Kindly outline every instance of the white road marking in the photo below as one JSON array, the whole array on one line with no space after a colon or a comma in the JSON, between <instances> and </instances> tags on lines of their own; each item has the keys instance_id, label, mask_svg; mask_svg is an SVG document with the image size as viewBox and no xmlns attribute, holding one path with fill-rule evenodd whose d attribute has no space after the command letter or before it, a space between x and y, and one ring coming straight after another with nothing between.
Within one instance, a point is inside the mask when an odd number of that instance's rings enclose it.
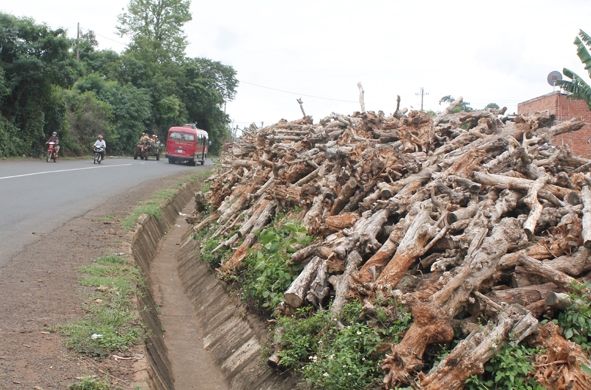
<instances>
[{"instance_id":1,"label":"white road marking","mask_svg":"<svg viewBox=\"0 0 591 390\"><path fill-rule=\"evenodd\" d=\"M133 164L118 164L120 165L115 165L97 166L82 168L68 169L62 170L48 171L38 172L12 176L0 177L0 180L5 179L15 178L28 176L44 174L53 173L57 173L75 171L92 169L105 168L119 167L126 166L130 166Z\"/></svg>"}]
</instances>

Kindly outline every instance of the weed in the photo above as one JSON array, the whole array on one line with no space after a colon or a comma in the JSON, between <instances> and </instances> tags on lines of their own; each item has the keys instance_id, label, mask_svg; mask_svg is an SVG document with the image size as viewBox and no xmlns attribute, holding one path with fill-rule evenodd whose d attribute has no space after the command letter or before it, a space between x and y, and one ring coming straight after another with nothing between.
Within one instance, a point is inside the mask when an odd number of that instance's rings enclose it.
<instances>
[{"instance_id":1,"label":"weed","mask_svg":"<svg viewBox=\"0 0 591 390\"><path fill-rule=\"evenodd\" d=\"M386 342L398 342L410 325L410 313L402 313L384 329L371 327L365 321L360 319L362 305L358 302L350 302L344 307L339 318L331 317L329 312L320 310L309 316L311 310L307 308L298 310L295 317L281 317L276 326L285 328L281 341L282 350L279 354L282 366L299 370L307 385L328 390L362 389L378 385L384 376L379 364L383 356L377 350L380 345Z\"/></svg>"},{"instance_id":2,"label":"weed","mask_svg":"<svg viewBox=\"0 0 591 390\"><path fill-rule=\"evenodd\" d=\"M66 345L80 353L102 357L107 356L110 352L127 350L130 346L138 343L144 333L143 327L139 322L135 308L131 300L137 288L143 288L143 282L139 270L125 259L114 255L98 258L93 265L81 267L80 271L86 274L80 278L80 285L95 288L91 301L86 304L84 308L86 315L78 321L60 326L59 331L66 336Z\"/></svg>"},{"instance_id":3,"label":"weed","mask_svg":"<svg viewBox=\"0 0 591 390\"><path fill-rule=\"evenodd\" d=\"M130 230L137 222L139 216L143 214L151 215L158 219L161 217L162 210L161 209L162 205L174 198L174 197L178 192L178 190L173 188L166 188L161 190L154 192L148 200L140 202L140 204L132 211L131 215L124 219L121 224L124 230Z\"/></svg>"},{"instance_id":4,"label":"weed","mask_svg":"<svg viewBox=\"0 0 591 390\"><path fill-rule=\"evenodd\" d=\"M479 376L473 375L465 382L467 390L509 389L520 390L542 390L545 389L534 381L533 377L534 370L532 366L533 355L539 352L539 349L529 348L523 345L511 346L507 345L487 363L485 365L485 374Z\"/></svg>"},{"instance_id":5,"label":"weed","mask_svg":"<svg viewBox=\"0 0 591 390\"><path fill-rule=\"evenodd\" d=\"M206 171L201 171L201 170L188 176L182 178L177 181L177 185L180 186L184 185L185 183L194 182L208 178L212 173L212 172L208 170Z\"/></svg>"},{"instance_id":6,"label":"weed","mask_svg":"<svg viewBox=\"0 0 591 390\"><path fill-rule=\"evenodd\" d=\"M104 216L99 218L99 221L102 222L113 222L115 220L115 216L111 214Z\"/></svg>"},{"instance_id":7,"label":"weed","mask_svg":"<svg viewBox=\"0 0 591 390\"><path fill-rule=\"evenodd\" d=\"M271 312L283 299L283 293L297 276L302 266L289 264L289 257L295 250L296 245L306 246L313 238L307 235L306 229L300 225L298 221L288 221L284 224L274 223L278 227L272 226L257 233L261 249L251 251L244 261L245 269L239 278L242 282L245 300L258 308Z\"/></svg>"},{"instance_id":8,"label":"weed","mask_svg":"<svg viewBox=\"0 0 591 390\"><path fill-rule=\"evenodd\" d=\"M212 269L219 267L223 258L224 258L225 254L229 252L229 248L220 248L216 253L212 253L213 249L215 249L223 240L224 242L224 237L221 235L213 239L208 239L203 241L201 259L205 262L209 264Z\"/></svg>"},{"instance_id":9,"label":"weed","mask_svg":"<svg viewBox=\"0 0 591 390\"><path fill-rule=\"evenodd\" d=\"M553 321L563 329L563 335L565 339L570 340L580 345L583 350L587 350L591 349L591 334L589 330L591 329L591 302L589 301L591 294L585 291L591 287L591 284L585 284L574 282L571 286L573 291L569 293L573 303L563 311L558 314L558 318Z\"/></svg>"},{"instance_id":10,"label":"weed","mask_svg":"<svg viewBox=\"0 0 591 390\"><path fill-rule=\"evenodd\" d=\"M93 378L84 377L80 382L76 382L69 386L69 390L111 390L113 389L107 381L103 381Z\"/></svg>"}]
</instances>

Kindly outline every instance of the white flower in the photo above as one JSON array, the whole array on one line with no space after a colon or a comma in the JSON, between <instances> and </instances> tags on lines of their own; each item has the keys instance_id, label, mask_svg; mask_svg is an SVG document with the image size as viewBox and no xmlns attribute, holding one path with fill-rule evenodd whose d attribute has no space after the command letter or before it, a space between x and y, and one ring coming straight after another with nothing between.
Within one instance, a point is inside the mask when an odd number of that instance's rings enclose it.
<instances>
[{"instance_id":1,"label":"white flower","mask_svg":"<svg viewBox=\"0 0 591 390\"><path fill-rule=\"evenodd\" d=\"M367 359L363 358L362 357L362 361L365 361Z\"/></svg>"},{"instance_id":2,"label":"white flower","mask_svg":"<svg viewBox=\"0 0 591 390\"><path fill-rule=\"evenodd\" d=\"M325 377L329 377L329 374L325 372L324 374L323 372L323 376Z\"/></svg>"},{"instance_id":3,"label":"white flower","mask_svg":"<svg viewBox=\"0 0 591 390\"><path fill-rule=\"evenodd\" d=\"M346 374L349 376L351 376L351 373Z\"/></svg>"},{"instance_id":4,"label":"white flower","mask_svg":"<svg viewBox=\"0 0 591 390\"><path fill-rule=\"evenodd\" d=\"M363 333L361 331L357 331L357 335L361 335Z\"/></svg>"},{"instance_id":5,"label":"white flower","mask_svg":"<svg viewBox=\"0 0 591 390\"><path fill-rule=\"evenodd\" d=\"M329 356L329 360L335 359L334 358L334 356L336 355L332 354Z\"/></svg>"}]
</instances>

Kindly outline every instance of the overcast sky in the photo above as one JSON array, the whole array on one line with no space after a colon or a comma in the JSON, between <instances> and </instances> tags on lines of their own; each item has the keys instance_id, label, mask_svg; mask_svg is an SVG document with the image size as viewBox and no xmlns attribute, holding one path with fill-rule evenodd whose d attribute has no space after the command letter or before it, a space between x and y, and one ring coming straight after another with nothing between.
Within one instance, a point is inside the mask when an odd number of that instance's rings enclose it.
<instances>
[{"instance_id":1,"label":"overcast sky","mask_svg":"<svg viewBox=\"0 0 591 390\"><path fill-rule=\"evenodd\" d=\"M421 105L420 89L424 87L424 108L439 111L438 100L445 95L461 96L476 109L492 102L508 107L508 112L516 112L517 103L554 91L546 80L551 71L568 68L588 78L577 56L573 42L580 28L591 34L591 0L571 0L457 1L315 0L285 1L193 0L191 7L193 20L186 25L185 31L190 42L186 54L191 57L206 57L235 67L240 83L235 101L227 103L227 111L236 125L243 126L253 122L271 124L282 118L293 120L302 116L296 98L303 98L305 111L317 121L333 112L349 114L359 109L357 83L361 82L365 91L366 109L393 113L397 95L401 95L402 107L419 109ZM64 27L74 38L78 22L83 31L93 30L97 35L101 49L124 50L126 39L116 35L117 15L125 11L126 1L20 0L0 5L0 10L18 16L28 16L53 28Z\"/></svg>"}]
</instances>

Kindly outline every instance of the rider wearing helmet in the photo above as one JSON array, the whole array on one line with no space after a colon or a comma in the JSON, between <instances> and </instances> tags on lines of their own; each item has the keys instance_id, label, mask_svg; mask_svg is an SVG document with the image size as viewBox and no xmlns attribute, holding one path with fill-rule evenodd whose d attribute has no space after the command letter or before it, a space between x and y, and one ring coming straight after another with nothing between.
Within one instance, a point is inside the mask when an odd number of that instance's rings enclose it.
<instances>
[{"instance_id":1,"label":"rider wearing helmet","mask_svg":"<svg viewBox=\"0 0 591 390\"><path fill-rule=\"evenodd\" d=\"M47 145L53 142L56 153L59 153L60 146L59 145L59 139L57 135L57 132L54 131L48 140L45 144L46 145Z\"/></svg>"},{"instance_id":2,"label":"rider wearing helmet","mask_svg":"<svg viewBox=\"0 0 591 390\"><path fill-rule=\"evenodd\" d=\"M96 147L94 148L101 147L102 149L102 159L106 158L105 157L106 151L106 144L104 140L102 135L98 135L98 137L97 142L96 140L93 146Z\"/></svg>"}]
</instances>

